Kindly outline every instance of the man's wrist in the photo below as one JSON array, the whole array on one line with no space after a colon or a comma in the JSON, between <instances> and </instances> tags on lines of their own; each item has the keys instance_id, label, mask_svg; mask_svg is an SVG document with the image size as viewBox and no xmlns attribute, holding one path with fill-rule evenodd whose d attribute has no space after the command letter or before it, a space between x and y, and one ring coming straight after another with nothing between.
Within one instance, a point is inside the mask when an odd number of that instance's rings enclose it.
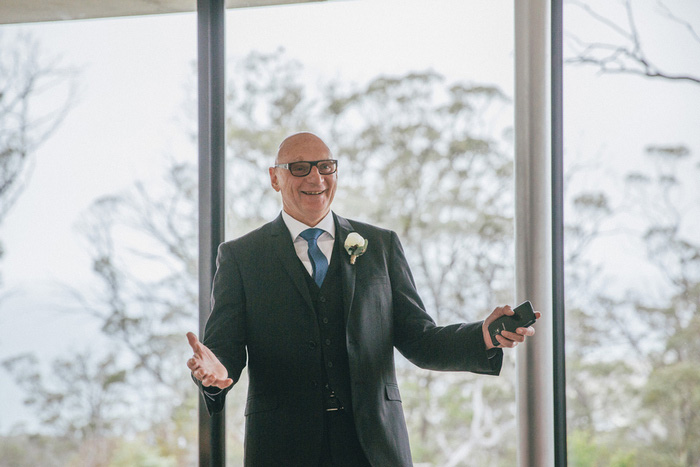
<instances>
[{"instance_id":1,"label":"man's wrist","mask_svg":"<svg viewBox=\"0 0 700 467\"><path fill-rule=\"evenodd\" d=\"M486 324L486 320L485 320L483 321L482 322L482 336L484 340L484 346L486 350L487 351L497 349L497 347L493 345L492 341L491 341L489 332Z\"/></svg>"}]
</instances>

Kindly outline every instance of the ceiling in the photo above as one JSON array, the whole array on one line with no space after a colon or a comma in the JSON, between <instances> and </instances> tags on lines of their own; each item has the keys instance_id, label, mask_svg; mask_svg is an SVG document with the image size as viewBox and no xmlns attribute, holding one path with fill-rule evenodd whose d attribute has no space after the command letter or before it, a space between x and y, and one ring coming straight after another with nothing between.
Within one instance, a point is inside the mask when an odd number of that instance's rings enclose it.
<instances>
[{"instance_id":1,"label":"ceiling","mask_svg":"<svg viewBox=\"0 0 700 467\"><path fill-rule=\"evenodd\" d=\"M0 0L0 24L25 23L67 20L144 15L196 11L197 0ZM225 0L226 9L309 2L325 0Z\"/></svg>"}]
</instances>

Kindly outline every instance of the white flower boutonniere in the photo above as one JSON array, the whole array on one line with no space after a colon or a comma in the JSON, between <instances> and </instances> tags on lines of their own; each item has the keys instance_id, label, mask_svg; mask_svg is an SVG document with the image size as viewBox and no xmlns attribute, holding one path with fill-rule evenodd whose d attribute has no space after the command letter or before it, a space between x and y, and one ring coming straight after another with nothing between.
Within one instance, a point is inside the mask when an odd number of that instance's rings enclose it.
<instances>
[{"instance_id":1,"label":"white flower boutonniere","mask_svg":"<svg viewBox=\"0 0 700 467\"><path fill-rule=\"evenodd\" d=\"M362 236L355 232L351 232L347 237L344 244L344 247L350 256L350 263L354 265L357 258L358 257L365 253L368 245L368 240L364 239Z\"/></svg>"}]
</instances>

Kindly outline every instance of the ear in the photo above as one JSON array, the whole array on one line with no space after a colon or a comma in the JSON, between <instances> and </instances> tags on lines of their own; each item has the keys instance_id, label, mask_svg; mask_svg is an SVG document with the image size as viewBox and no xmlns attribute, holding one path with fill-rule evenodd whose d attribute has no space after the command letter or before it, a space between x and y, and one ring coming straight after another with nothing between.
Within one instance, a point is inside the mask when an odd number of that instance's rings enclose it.
<instances>
[{"instance_id":1,"label":"ear","mask_svg":"<svg viewBox=\"0 0 700 467\"><path fill-rule=\"evenodd\" d=\"M274 167L270 167L269 170L270 179L272 188L277 192L281 191L280 190L279 184L277 176L276 170Z\"/></svg>"}]
</instances>

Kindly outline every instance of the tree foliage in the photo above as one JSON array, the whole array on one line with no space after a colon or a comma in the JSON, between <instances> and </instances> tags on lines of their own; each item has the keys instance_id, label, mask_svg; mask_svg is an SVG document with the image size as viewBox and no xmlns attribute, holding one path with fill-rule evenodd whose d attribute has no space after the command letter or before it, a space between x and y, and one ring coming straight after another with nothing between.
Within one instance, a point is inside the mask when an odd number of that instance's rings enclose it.
<instances>
[{"instance_id":1,"label":"tree foliage","mask_svg":"<svg viewBox=\"0 0 700 467\"><path fill-rule=\"evenodd\" d=\"M441 323L477 319L510 296L512 224L512 148L506 135L510 103L496 87L448 82L435 72L417 72L401 76L377 78L363 86L345 86L333 81L313 90L304 85L301 66L279 51L266 55L254 53L237 62L228 86L227 157L227 238L235 237L273 218L281 208L276 194L269 186L267 172L282 138L298 130L313 130L328 140L340 161L340 188L335 211L398 230L414 266L414 272L429 308ZM183 384L187 348L183 336L195 324L197 279L196 168L192 163L172 161L161 186L149 188L138 182L130 191L98 199L84 217L80 228L90 245L97 285L91 294L77 293L82 308L96 318L118 357L129 387L147 387L159 397L149 397L127 389L123 393L135 406L156 414L150 421L156 426L168 413L193 404L195 385ZM402 367L401 374L411 427L417 459L455 466L476 456L488 463L499 457L498 441L513 431L512 381L484 381L474 376L435 375ZM241 445L244 388L235 388L228 403L232 444ZM184 463L195 447L190 443L177 462ZM41 393L36 398L46 404L50 395ZM88 384L99 385L99 378L87 378Z\"/></svg>"},{"instance_id":2,"label":"tree foliage","mask_svg":"<svg viewBox=\"0 0 700 467\"><path fill-rule=\"evenodd\" d=\"M416 72L401 76L379 76L364 87L345 89L330 86L326 121L331 121L330 140L344 157L337 204L341 210L396 230L402 240L421 294L430 313L442 324L459 321L472 321L484 316L494 304L512 300L512 226L512 150L507 134L509 118L497 119L511 113L508 100L496 87L447 82L435 72ZM416 462L429 462L435 465L462 465L466 462L490 463L508 455L498 443L505 437L513 434L514 416L512 379L486 381L470 375L442 374L419 370L402 362L400 369L402 391Z\"/></svg>"},{"instance_id":3,"label":"tree foliage","mask_svg":"<svg viewBox=\"0 0 700 467\"><path fill-rule=\"evenodd\" d=\"M393 228L400 236L424 301L439 323L480 319L496 304L512 300L512 185L511 104L501 90L484 84L452 83L433 71L378 77L362 85L333 81L311 87L302 66L280 51L233 60L227 91L227 226L227 239L236 237L275 217L281 206L266 176L281 140L290 133L310 129L326 139L339 160L339 191L333 208L342 215ZM603 189L567 192L567 316L568 414L572 465L696 465L700 460L700 413L697 333L700 329L700 247L688 222L699 199L688 199L688 181L697 180L698 156L684 145L653 144L648 147L649 166L629 173L619 192ZM169 161L162 184L150 186L137 182L130 190L97 200L79 225L92 253L95 290L75 294L81 308L97 320L109 348L57 361L53 370L84 379L84 384L49 386L44 375L36 373L30 405L40 409L53 436L50 448L68 457L94 453L96 463L174 465L191 465L196 452L196 394L184 367L187 351L184 333L197 325L197 172L192 161ZM402 396L416 462L442 466L507 464L514 459L515 417L513 365L508 358L501 378L421 371L399 361ZM643 253L658 287L629 287L621 293L610 286L604 264L589 254L599 241L614 234L611 221L634 214L634 229L627 238ZM240 462L245 387L232 390L227 404L230 464ZM17 376L32 356L6 360L5 367ZM24 438L20 434L2 441L11 447ZM118 408L126 400L130 408L120 417ZM571 170L569 180L588 172ZM149 416L130 417L134 410Z\"/></svg>"},{"instance_id":4,"label":"tree foliage","mask_svg":"<svg viewBox=\"0 0 700 467\"><path fill-rule=\"evenodd\" d=\"M700 268L700 247L693 227L698 221L697 205L700 200L696 182L700 171L699 155L683 144L652 143L647 146L644 160L640 160L637 167L618 177L618 188L576 199L568 215L577 219L575 228L567 230L567 240L573 241L567 268L568 298L567 372L569 393L568 412L571 458L580 465L612 465L616 455L627 465L695 466L700 461L698 417L700 392L695 381L700 375L700 354L696 341ZM570 36L573 54L568 63L597 67L602 73L623 74L668 82L700 83L697 74L666 60L653 43L660 27L667 27L686 41L685 55L697 54L700 38L697 33L697 16L683 14L684 8L697 8L687 3L668 1L647 2L626 0L612 3L568 2L600 27L595 38ZM615 236L635 247L638 253L635 261L643 267L634 272L639 284L610 287L609 262L592 261L589 249L605 238Z\"/></svg>"}]
</instances>

